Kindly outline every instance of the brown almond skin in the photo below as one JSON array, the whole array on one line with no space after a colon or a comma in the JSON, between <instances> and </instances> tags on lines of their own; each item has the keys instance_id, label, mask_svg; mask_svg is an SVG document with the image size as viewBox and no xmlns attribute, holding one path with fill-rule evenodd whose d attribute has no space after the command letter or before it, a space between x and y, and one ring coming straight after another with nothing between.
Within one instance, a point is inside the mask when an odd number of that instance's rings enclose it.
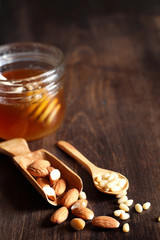
<instances>
[{"instance_id":1,"label":"brown almond skin","mask_svg":"<svg viewBox=\"0 0 160 240\"><path fill-rule=\"evenodd\" d=\"M63 207L60 208L53 213L50 219L50 221L54 224L59 224L65 221L68 217L69 212L67 208L63 206Z\"/></svg>"},{"instance_id":2,"label":"brown almond skin","mask_svg":"<svg viewBox=\"0 0 160 240\"><path fill-rule=\"evenodd\" d=\"M71 210L74 215L85 220L89 220L93 219L94 215L93 211L88 208L84 207L77 207L79 208L75 208Z\"/></svg>"},{"instance_id":3,"label":"brown almond skin","mask_svg":"<svg viewBox=\"0 0 160 240\"><path fill-rule=\"evenodd\" d=\"M71 188L73 189L68 190L62 197L60 201L61 205L65 206L65 207L69 208L78 200L79 192L76 188Z\"/></svg>"},{"instance_id":4,"label":"brown almond skin","mask_svg":"<svg viewBox=\"0 0 160 240\"><path fill-rule=\"evenodd\" d=\"M92 224L97 227L104 228L118 228L120 224L116 219L108 216L100 216L96 217L92 220Z\"/></svg>"},{"instance_id":5,"label":"brown almond skin","mask_svg":"<svg viewBox=\"0 0 160 240\"><path fill-rule=\"evenodd\" d=\"M55 191L56 195L56 196L60 196L61 195L65 192L66 188L66 181L65 180L61 178L61 179L58 180L53 187Z\"/></svg>"},{"instance_id":6,"label":"brown almond skin","mask_svg":"<svg viewBox=\"0 0 160 240\"><path fill-rule=\"evenodd\" d=\"M29 173L35 177L44 177L48 175L49 173L47 167L49 167L51 165L49 161L45 160L36 160L30 165L29 165L28 169L27 169Z\"/></svg>"},{"instance_id":7,"label":"brown almond skin","mask_svg":"<svg viewBox=\"0 0 160 240\"><path fill-rule=\"evenodd\" d=\"M47 167L47 168L50 174L52 171L52 170L56 169L55 168L51 166Z\"/></svg>"},{"instance_id":8,"label":"brown almond skin","mask_svg":"<svg viewBox=\"0 0 160 240\"><path fill-rule=\"evenodd\" d=\"M43 189L44 186L49 185L49 181L48 178L44 177L39 177L37 178L37 182Z\"/></svg>"}]
</instances>

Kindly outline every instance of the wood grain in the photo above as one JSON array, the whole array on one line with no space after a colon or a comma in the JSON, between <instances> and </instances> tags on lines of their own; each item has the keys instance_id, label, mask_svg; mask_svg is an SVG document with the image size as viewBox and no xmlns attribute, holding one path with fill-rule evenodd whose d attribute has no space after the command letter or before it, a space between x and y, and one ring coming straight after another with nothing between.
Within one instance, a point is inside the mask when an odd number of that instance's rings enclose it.
<instances>
[{"instance_id":1,"label":"wood grain","mask_svg":"<svg viewBox=\"0 0 160 240\"><path fill-rule=\"evenodd\" d=\"M46 138L29 143L30 149L35 150L43 148L54 154L77 173L79 174L84 182L84 190L87 194L89 206L94 212L95 216L104 215L113 216L113 210L117 209L117 199L111 196L107 196L99 192L94 187L89 173L75 161L55 146L57 140L65 140L71 143L91 161L100 167L117 171L125 175L130 180L130 187L128 193L128 198L133 198L135 203L148 201L152 203L151 209L141 214L135 213L134 208L131 209L130 230L127 234L122 232L122 228L115 230L103 230L95 228L88 222L83 231L76 232L71 229L69 222L73 216L69 215L69 220L58 226L52 226L49 220L54 208L50 207L26 180L7 157L0 155L0 224L1 240L13 240L88 239L96 240L101 239L159 240L160 226L156 219L160 215L159 206L160 184L159 186L160 164L160 66L160 2L155 0L129 1L82 1L50 1L0 0L0 44L19 41L36 41L56 45L64 51L66 62L66 91L67 111L64 123L56 133Z\"/></svg>"}]
</instances>

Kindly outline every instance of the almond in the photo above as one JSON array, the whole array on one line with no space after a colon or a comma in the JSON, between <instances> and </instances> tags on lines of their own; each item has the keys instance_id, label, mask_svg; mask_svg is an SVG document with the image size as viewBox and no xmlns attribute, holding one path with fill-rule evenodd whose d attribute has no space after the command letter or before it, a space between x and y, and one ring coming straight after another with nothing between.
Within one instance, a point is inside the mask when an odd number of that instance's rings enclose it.
<instances>
[{"instance_id":1,"label":"almond","mask_svg":"<svg viewBox=\"0 0 160 240\"><path fill-rule=\"evenodd\" d=\"M51 165L49 161L45 160L36 160L30 165L29 165L28 169L27 169L31 175L33 175L35 177L44 177L48 175L48 173L49 173L47 168Z\"/></svg>"},{"instance_id":2,"label":"almond","mask_svg":"<svg viewBox=\"0 0 160 240\"><path fill-rule=\"evenodd\" d=\"M73 229L74 228L76 230L82 230L85 226L85 221L83 219L79 218L75 218L73 219L72 219L70 223Z\"/></svg>"},{"instance_id":3,"label":"almond","mask_svg":"<svg viewBox=\"0 0 160 240\"><path fill-rule=\"evenodd\" d=\"M85 199L80 199L78 200L72 205L71 210L75 209L73 208L83 207L87 207L88 203L89 202Z\"/></svg>"},{"instance_id":4,"label":"almond","mask_svg":"<svg viewBox=\"0 0 160 240\"><path fill-rule=\"evenodd\" d=\"M74 208L71 210L74 215L85 220L89 220L93 219L94 215L93 211L88 208L84 207L77 207L79 208Z\"/></svg>"},{"instance_id":5,"label":"almond","mask_svg":"<svg viewBox=\"0 0 160 240\"><path fill-rule=\"evenodd\" d=\"M66 188L66 181L65 180L61 178L61 179L58 180L53 187L55 191L56 195L56 196L60 196L61 195L65 192Z\"/></svg>"},{"instance_id":6,"label":"almond","mask_svg":"<svg viewBox=\"0 0 160 240\"><path fill-rule=\"evenodd\" d=\"M37 180L37 182L41 187L42 188L47 185L48 186L49 185L49 181L48 178L44 177L38 177Z\"/></svg>"},{"instance_id":7,"label":"almond","mask_svg":"<svg viewBox=\"0 0 160 240\"><path fill-rule=\"evenodd\" d=\"M50 219L51 222L55 224L59 224L65 221L68 217L69 212L67 208L63 206L63 207L60 208L53 213Z\"/></svg>"},{"instance_id":8,"label":"almond","mask_svg":"<svg viewBox=\"0 0 160 240\"><path fill-rule=\"evenodd\" d=\"M40 185L44 192L47 196L48 198L55 201L56 199L56 195L54 189L50 187L49 182L49 180L48 179L44 177L45 178L37 178L37 181L39 185Z\"/></svg>"},{"instance_id":9,"label":"almond","mask_svg":"<svg viewBox=\"0 0 160 240\"><path fill-rule=\"evenodd\" d=\"M71 188L73 189L68 190L63 196L61 199L61 204L66 207L69 208L78 200L79 193L77 189L75 188Z\"/></svg>"},{"instance_id":10,"label":"almond","mask_svg":"<svg viewBox=\"0 0 160 240\"><path fill-rule=\"evenodd\" d=\"M50 188L50 185L45 185L43 188L44 193L46 194L48 198L54 201L56 200L56 195L54 190L51 186Z\"/></svg>"},{"instance_id":11,"label":"almond","mask_svg":"<svg viewBox=\"0 0 160 240\"><path fill-rule=\"evenodd\" d=\"M87 199L86 193L83 191L81 191L79 195L79 199Z\"/></svg>"},{"instance_id":12,"label":"almond","mask_svg":"<svg viewBox=\"0 0 160 240\"><path fill-rule=\"evenodd\" d=\"M104 228L118 228L120 224L117 220L111 217L107 216L100 216L98 217L97 217L92 220L92 224L97 227Z\"/></svg>"},{"instance_id":13,"label":"almond","mask_svg":"<svg viewBox=\"0 0 160 240\"><path fill-rule=\"evenodd\" d=\"M50 185L53 186L59 179L61 175L61 174L59 170L52 167L49 167L47 168L49 172Z\"/></svg>"}]
</instances>

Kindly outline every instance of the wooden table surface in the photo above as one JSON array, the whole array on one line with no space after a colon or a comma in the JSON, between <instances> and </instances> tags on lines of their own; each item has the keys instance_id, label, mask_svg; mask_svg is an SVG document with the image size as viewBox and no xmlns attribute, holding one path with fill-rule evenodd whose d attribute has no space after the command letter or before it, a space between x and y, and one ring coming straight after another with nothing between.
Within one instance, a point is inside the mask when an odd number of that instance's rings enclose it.
<instances>
[{"instance_id":1,"label":"wooden table surface","mask_svg":"<svg viewBox=\"0 0 160 240\"><path fill-rule=\"evenodd\" d=\"M35 150L43 148L54 154L76 172L82 178L89 203L89 207L94 211L95 216L104 215L113 216L113 211L118 208L117 199L113 196L109 196L99 192L93 185L90 174L73 159L56 147L55 142L62 139L71 143L95 164L101 167L114 170L123 174L129 179L130 185L128 192L128 197L141 204L149 200L152 204L150 209L140 214L136 213L133 205L130 211L130 219L124 222L130 223L130 233L123 233L122 228L124 221L120 220L121 225L119 229L113 230L97 229L88 221L83 231L74 231L70 226L69 221L74 217L70 215L69 219L60 225L53 226L48 219L56 208L49 205L31 185L13 164L10 158L0 155L0 240L15 240L88 239L95 240L100 239L119 239L156 240L160 239L160 223L156 220L160 214L160 183L159 179L160 173L160 2L155 0L135 1L118 1L94 0L78 1L72 0L64 1L44 0L34 1L24 0L18 1L0 0L0 44L21 41L35 41L52 44L62 49L64 53L66 62L66 93L67 111L65 119L62 125L54 135L29 143L30 149Z\"/></svg>"}]
</instances>

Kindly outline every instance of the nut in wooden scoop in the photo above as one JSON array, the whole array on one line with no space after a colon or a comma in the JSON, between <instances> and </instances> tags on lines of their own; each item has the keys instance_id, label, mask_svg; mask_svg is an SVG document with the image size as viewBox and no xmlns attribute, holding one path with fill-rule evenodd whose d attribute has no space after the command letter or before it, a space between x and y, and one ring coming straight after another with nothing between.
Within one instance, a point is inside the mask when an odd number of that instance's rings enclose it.
<instances>
[{"instance_id":1,"label":"nut in wooden scoop","mask_svg":"<svg viewBox=\"0 0 160 240\"><path fill-rule=\"evenodd\" d=\"M63 163L57 158L46 150L42 149L32 152L29 149L27 142L23 139L13 139L0 143L0 153L6 154L12 156L13 162L19 169L22 173L33 186L50 204L54 205L58 205L58 200L64 192L70 189L75 188L80 192L82 191L83 185L81 178L73 171ZM55 179L54 184L50 182L50 174L54 175L52 170L51 172L51 168L56 169L55 173L60 172L58 179L57 174ZM60 184L55 184L60 180L59 178L63 179L63 185L66 184L65 187ZM57 190L57 186L62 186L64 190L62 191L59 189ZM56 196L57 191L59 195Z\"/></svg>"}]
</instances>

